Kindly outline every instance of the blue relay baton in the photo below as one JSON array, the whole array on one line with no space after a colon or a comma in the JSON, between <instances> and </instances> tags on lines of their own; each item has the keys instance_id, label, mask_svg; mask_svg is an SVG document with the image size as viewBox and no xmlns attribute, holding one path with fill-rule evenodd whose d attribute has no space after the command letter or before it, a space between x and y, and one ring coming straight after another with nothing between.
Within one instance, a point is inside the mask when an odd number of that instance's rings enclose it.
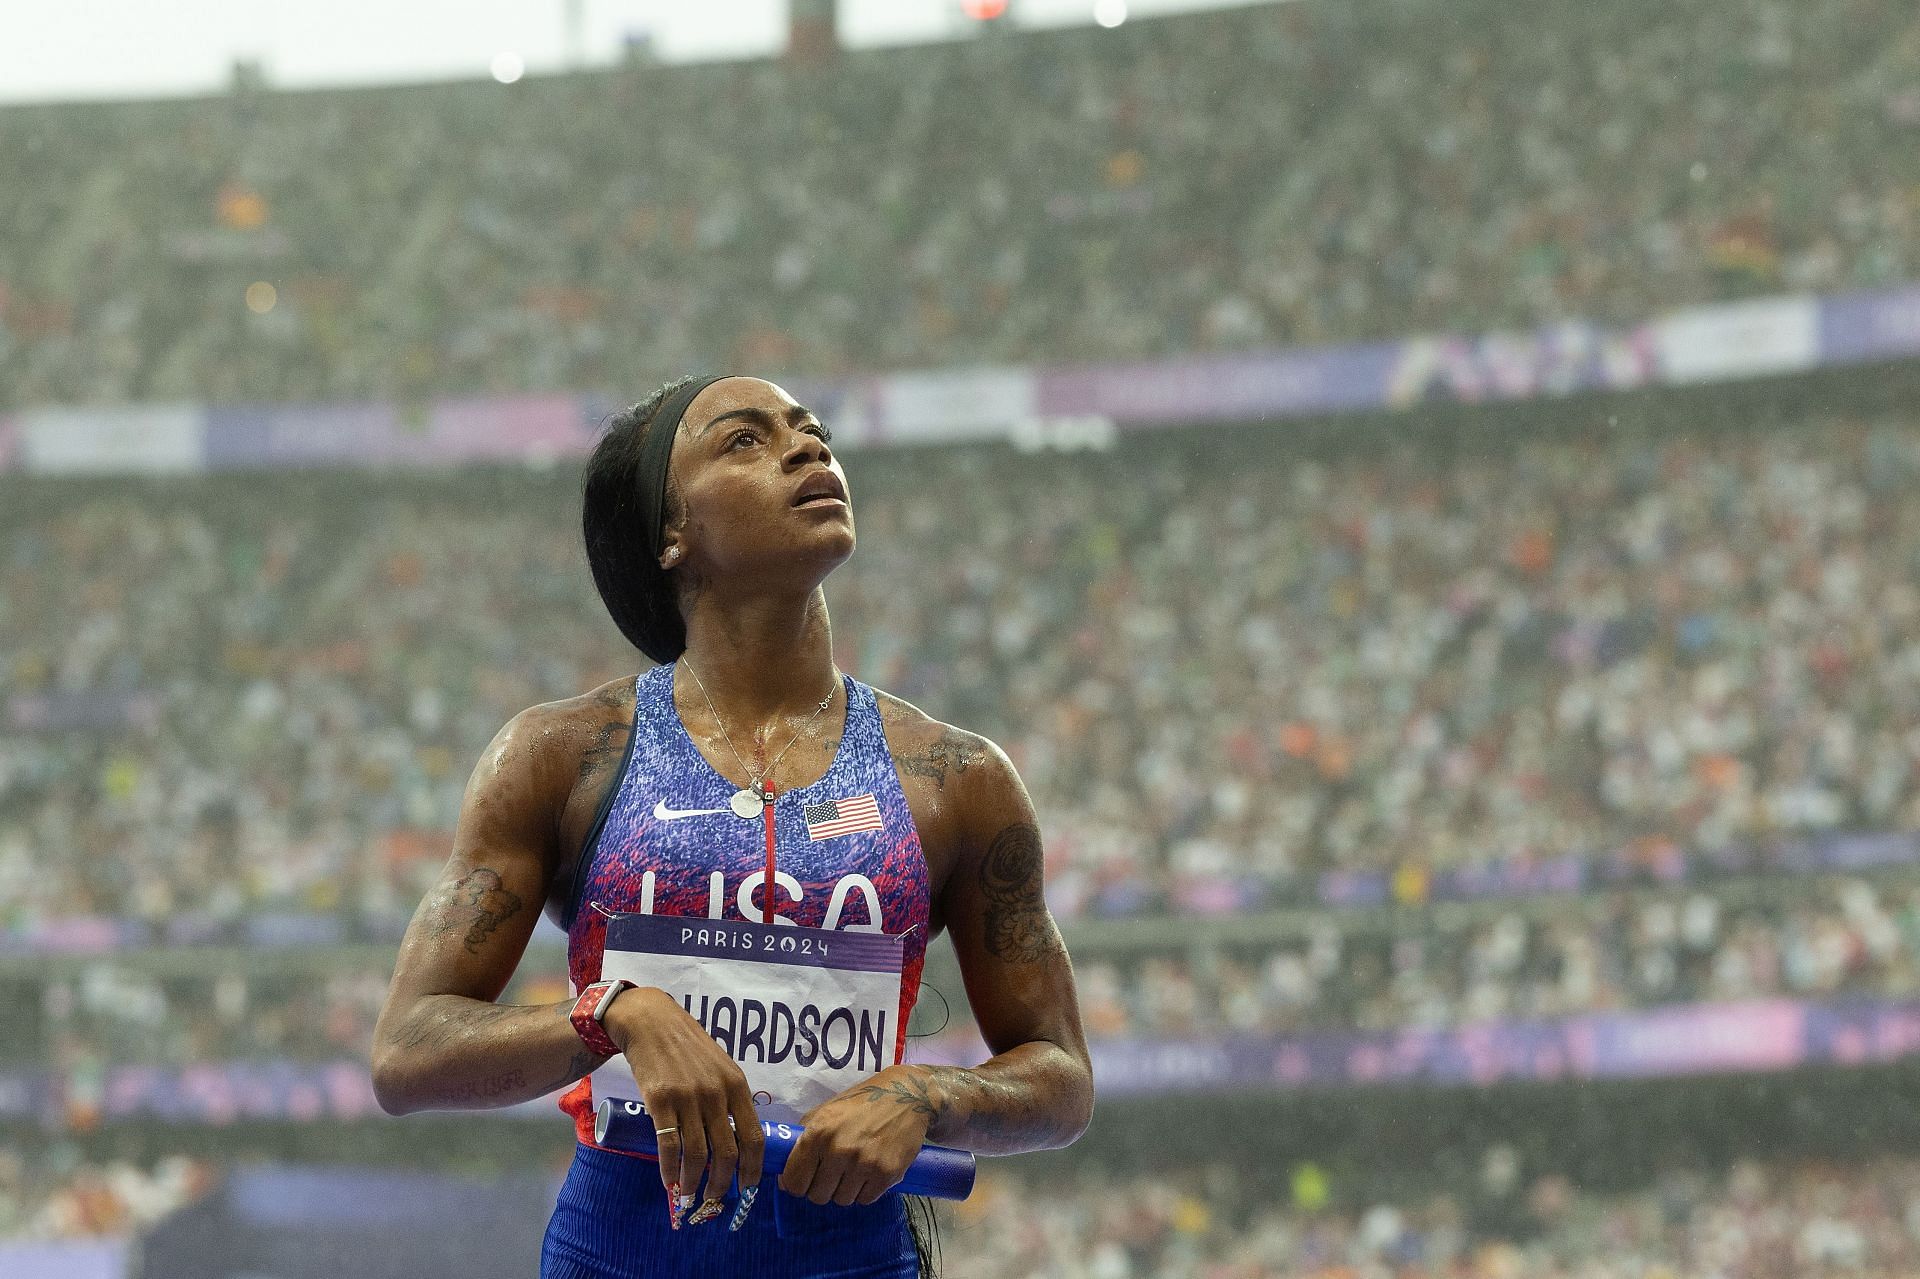
<instances>
[{"instance_id":1,"label":"blue relay baton","mask_svg":"<svg viewBox=\"0 0 1920 1279\"><path fill-rule=\"evenodd\" d=\"M965 1200L973 1189L977 1168L975 1155L970 1151L925 1144L894 1189L909 1194L952 1200ZM595 1111L594 1142L611 1148L659 1157L653 1121L640 1101L603 1098ZM764 1136L763 1171L779 1175L804 1129L796 1124L765 1120L760 1123Z\"/></svg>"}]
</instances>

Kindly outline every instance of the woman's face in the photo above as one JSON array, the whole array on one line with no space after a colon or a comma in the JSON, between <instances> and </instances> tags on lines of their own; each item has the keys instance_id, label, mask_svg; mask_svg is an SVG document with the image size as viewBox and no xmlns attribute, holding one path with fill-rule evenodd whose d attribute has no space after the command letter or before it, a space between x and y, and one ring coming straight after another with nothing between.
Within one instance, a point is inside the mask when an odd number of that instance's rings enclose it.
<instances>
[{"instance_id":1,"label":"woman's face","mask_svg":"<svg viewBox=\"0 0 1920 1279\"><path fill-rule=\"evenodd\" d=\"M827 443L825 426L778 386L756 378L730 376L703 389L684 413L670 465L681 500L684 519L667 531L661 562L664 568L693 568L698 576L740 582L763 576L774 584L813 586L851 555L856 541L846 476Z\"/></svg>"}]
</instances>

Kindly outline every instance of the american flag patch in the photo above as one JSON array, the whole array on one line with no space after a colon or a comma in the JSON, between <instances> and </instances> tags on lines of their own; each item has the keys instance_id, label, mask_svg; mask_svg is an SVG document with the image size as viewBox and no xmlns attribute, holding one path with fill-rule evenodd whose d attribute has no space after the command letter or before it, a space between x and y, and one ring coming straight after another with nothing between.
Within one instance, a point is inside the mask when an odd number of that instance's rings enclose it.
<instances>
[{"instance_id":1,"label":"american flag patch","mask_svg":"<svg viewBox=\"0 0 1920 1279\"><path fill-rule=\"evenodd\" d=\"M874 794L869 794L802 805L809 840L819 840L862 831L883 829Z\"/></svg>"}]
</instances>

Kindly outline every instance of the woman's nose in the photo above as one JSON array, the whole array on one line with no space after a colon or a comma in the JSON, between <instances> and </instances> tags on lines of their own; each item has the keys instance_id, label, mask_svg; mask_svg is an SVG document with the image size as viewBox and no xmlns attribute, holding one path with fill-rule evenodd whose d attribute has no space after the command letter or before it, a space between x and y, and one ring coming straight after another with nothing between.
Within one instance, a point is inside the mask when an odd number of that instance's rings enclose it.
<instances>
[{"instance_id":1,"label":"woman's nose","mask_svg":"<svg viewBox=\"0 0 1920 1279\"><path fill-rule=\"evenodd\" d=\"M789 463L798 465L816 459L823 463L830 462L832 456L826 441L809 431L796 432L797 438L791 447L788 456Z\"/></svg>"}]
</instances>

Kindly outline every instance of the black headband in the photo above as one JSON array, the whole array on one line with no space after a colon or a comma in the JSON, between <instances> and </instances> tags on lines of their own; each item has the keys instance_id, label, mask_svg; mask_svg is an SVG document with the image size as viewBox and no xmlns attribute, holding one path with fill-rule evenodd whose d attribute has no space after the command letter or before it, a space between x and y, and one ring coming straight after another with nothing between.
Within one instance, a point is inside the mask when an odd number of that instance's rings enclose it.
<instances>
[{"instance_id":1,"label":"black headband","mask_svg":"<svg viewBox=\"0 0 1920 1279\"><path fill-rule=\"evenodd\" d=\"M689 383L668 397L655 414L642 445L638 468L642 526L647 532L649 546L656 561L663 549L667 483L671 453L684 414L698 395L715 382L734 375L712 375Z\"/></svg>"},{"instance_id":2,"label":"black headband","mask_svg":"<svg viewBox=\"0 0 1920 1279\"><path fill-rule=\"evenodd\" d=\"M635 476L640 528L649 554L643 563L634 563L628 571L638 573L647 586L641 597L644 616L618 620L631 640L656 663L665 664L676 660L686 647L685 623L679 611L671 578L658 562L664 546L667 481L672 450L682 418L694 399L708 386L731 375L715 375L697 379L670 395L654 414L642 443Z\"/></svg>"}]
</instances>

